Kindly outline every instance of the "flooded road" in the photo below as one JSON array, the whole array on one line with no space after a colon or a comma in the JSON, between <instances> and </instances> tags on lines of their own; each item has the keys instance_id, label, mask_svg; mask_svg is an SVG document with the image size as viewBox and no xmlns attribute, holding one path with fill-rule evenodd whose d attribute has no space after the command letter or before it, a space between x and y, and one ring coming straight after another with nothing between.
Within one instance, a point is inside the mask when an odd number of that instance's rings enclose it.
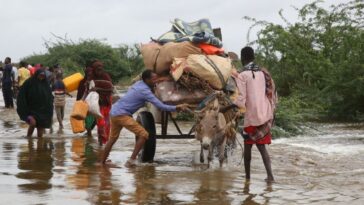
<instances>
[{"instance_id":1,"label":"flooded road","mask_svg":"<svg viewBox=\"0 0 364 205\"><path fill-rule=\"evenodd\" d=\"M116 142L109 158L120 167L110 168L100 166L96 163L102 148L97 145L96 130L93 138L85 137L81 134L75 135L71 132L68 115L66 114L64 134L57 134L58 124L54 124L55 134L47 134L41 139L34 137L30 139L24 138L27 126L19 120L14 110L4 110L1 97L0 108L0 204L158 204L214 204L218 205L229 204L364 204L364 125L332 124L316 124L313 133L298 137L273 140L273 144L268 148L272 158L272 167L277 183L267 184L263 181L266 175L261 158L256 148L253 149L252 170L252 180L245 182L243 165L239 163L241 159L241 148L237 149L223 168L219 168L217 160L213 162L212 168L208 169L198 163L199 142L192 140L184 139L178 140L158 140L155 163L141 165L135 168L125 168L123 165L130 155L134 144L134 137L127 131L123 130L118 142ZM74 99L68 99L67 113L69 113ZM183 123L186 130L190 128L190 123Z\"/></svg>"}]
</instances>

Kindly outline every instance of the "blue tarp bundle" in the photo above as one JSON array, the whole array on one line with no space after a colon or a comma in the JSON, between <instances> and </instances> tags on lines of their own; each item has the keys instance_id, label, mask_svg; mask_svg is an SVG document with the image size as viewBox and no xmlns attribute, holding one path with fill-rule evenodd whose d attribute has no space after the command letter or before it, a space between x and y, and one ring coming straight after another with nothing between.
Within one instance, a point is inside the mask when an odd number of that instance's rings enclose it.
<instances>
[{"instance_id":1,"label":"blue tarp bundle","mask_svg":"<svg viewBox=\"0 0 364 205\"><path fill-rule=\"evenodd\" d=\"M180 19L176 19L172 22L172 29L158 38L157 41L162 44L169 42L177 42L190 41L196 43L204 43L212 45L220 48L223 46L221 40L214 36L210 21L207 19L202 19L195 22L188 23Z\"/></svg>"}]
</instances>

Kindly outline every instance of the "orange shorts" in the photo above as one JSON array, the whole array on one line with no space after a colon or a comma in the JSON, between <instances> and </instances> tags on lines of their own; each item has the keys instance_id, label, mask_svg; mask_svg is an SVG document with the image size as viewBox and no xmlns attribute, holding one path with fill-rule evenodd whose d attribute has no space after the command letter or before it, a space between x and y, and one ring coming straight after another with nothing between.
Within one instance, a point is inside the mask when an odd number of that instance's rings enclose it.
<instances>
[{"instance_id":1,"label":"orange shorts","mask_svg":"<svg viewBox=\"0 0 364 205\"><path fill-rule=\"evenodd\" d=\"M136 121L130 116L124 115L119 116L111 117L111 125L110 138L118 138L123 127L135 134L136 136L148 139L149 135L149 133Z\"/></svg>"}]
</instances>

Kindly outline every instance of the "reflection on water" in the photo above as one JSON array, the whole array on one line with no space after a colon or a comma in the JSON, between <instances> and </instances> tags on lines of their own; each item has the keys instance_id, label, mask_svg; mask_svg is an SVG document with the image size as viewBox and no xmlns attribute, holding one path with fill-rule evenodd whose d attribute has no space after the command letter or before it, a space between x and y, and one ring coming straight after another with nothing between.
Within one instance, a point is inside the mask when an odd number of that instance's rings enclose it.
<instances>
[{"instance_id":1,"label":"reflection on water","mask_svg":"<svg viewBox=\"0 0 364 205\"><path fill-rule=\"evenodd\" d=\"M244 184L243 192L246 197L243 202L243 204L250 205L267 204L269 204L270 197L269 197L264 194L268 194L273 191L272 184L266 184L266 189L265 187L264 192L261 193L260 196L262 196L263 201L259 203L255 201L255 198L258 198L259 196L258 194L252 193L250 191L250 185L251 185L250 181L245 181Z\"/></svg>"},{"instance_id":2,"label":"reflection on water","mask_svg":"<svg viewBox=\"0 0 364 205\"><path fill-rule=\"evenodd\" d=\"M13 128L15 125L15 123L10 121L5 121L3 122L3 126L5 129L9 128Z\"/></svg>"},{"instance_id":3,"label":"reflection on water","mask_svg":"<svg viewBox=\"0 0 364 205\"><path fill-rule=\"evenodd\" d=\"M52 141L50 139L40 138L35 140L30 138L27 145L20 148L18 156L18 167L20 171L16 176L17 178L22 179L26 179L27 181L26 183L17 185L23 190L26 191L41 190L39 191L50 189L53 185L49 182L53 175L52 169L53 167L53 159L51 155L54 148Z\"/></svg>"},{"instance_id":4,"label":"reflection on water","mask_svg":"<svg viewBox=\"0 0 364 205\"><path fill-rule=\"evenodd\" d=\"M47 134L42 138L25 138L26 126L17 119L15 111L0 111L0 190L1 204L78 204L193 204L220 205L231 204L235 205L246 204L250 205L261 204L363 204L364 190L364 149L363 145L364 133L363 126L354 126L347 128L340 125L321 125L317 128L323 132L286 139L274 140L269 149L272 159L272 165L277 183L270 185L263 182L266 175L258 150L253 147L252 178L248 183L244 178L243 165L239 165L241 157L240 149L229 159L229 163L220 169L217 162L212 163L212 169L206 169L195 162L200 147L198 142L187 140L158 140L158 144L155 163L143 165L129 169L122 166L130 155L134 144L134 137L124 129L109 158L119 167L101 167L97 162L102 150L95 139L72 134L70 130L69 119L65 120L64 134ZM68 114L71 109L69 105L66 110ZM181 126L186 129L191 128L187 125Z\"/></svg>"},{"instance_id":5,"label":"reflection on water","mask_svg":"<svg viewBox=\"0 0 364 205\"><path fill-rule=\"evenodd\" d=\"M95 163L97 159L92 147L90 148L88 144L85 139L81 138L72 138L71 153L71 159L75 162L75 166L71 167L75 169L75 173L72 175L68 175L67 178L68 182L73 185L77 189L84 189L90 186L91 182L96 180L97 176L96 167L92 165Z\"/></svg>"}]
</instances>

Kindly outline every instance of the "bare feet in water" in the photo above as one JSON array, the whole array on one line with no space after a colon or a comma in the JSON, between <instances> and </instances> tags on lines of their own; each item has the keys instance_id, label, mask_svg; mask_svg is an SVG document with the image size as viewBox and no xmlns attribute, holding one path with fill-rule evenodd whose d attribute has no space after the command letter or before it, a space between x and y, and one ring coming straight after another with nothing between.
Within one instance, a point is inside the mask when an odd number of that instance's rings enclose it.
<instances>
[{"instance_id":1,"label":"bare feet in water","mask_svg":"<svg viewBox=\"0 0 364 205\"><path fill-rule=\"evenodd\" d=\"M115 165L117 164L112 163L112 161L110 160L108 160L104 163L97 163L94 165L101 165L105 167L112 168L120 168L122 167Z\"/></svg>"},{"instance_id":2,"label":"bare feet in water","mask_svg":"<svg viewBox=\"0 0 364 205\"><path fill-rule=\"evenodd\" d=\"M274 183L275 182L274 178L269 177L264 180L268 183Z\"/></svg>"},{"instance_id":3,"label":"bare feet in water","mask_svg":"<svg viewBox=\"0 0 364 205\"><path fill-rule=\"evenodd\" d=\"M131 159L127 160L127 161L124 165L125 167L130 168L137 166L137 160L134 160Z\"/></svg>"}]
</instances>

